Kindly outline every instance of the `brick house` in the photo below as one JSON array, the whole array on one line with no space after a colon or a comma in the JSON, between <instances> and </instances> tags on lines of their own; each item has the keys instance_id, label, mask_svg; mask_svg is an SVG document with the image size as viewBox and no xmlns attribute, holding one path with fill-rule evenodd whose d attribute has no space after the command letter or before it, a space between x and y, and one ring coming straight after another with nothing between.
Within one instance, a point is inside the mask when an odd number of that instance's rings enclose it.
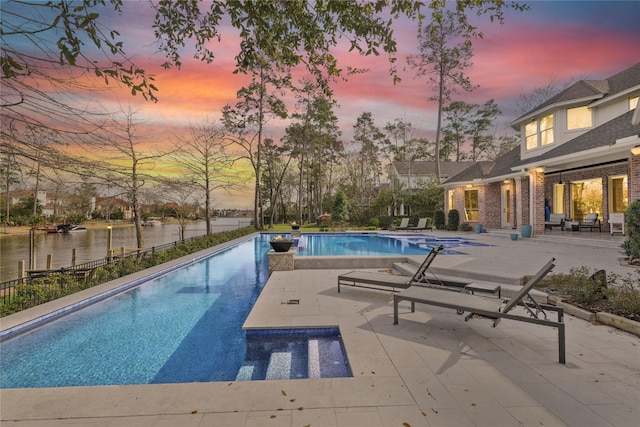
<instances>
[{"instance_id":1,"label":"brick house","mask_svg":"<svg viewBox=\"0 0 640 427\"><path fill-rule=\"evenodd\" d=\"M640 62L606 79L600 80L581 80L512 122L511 126L520 133L520 146L491 162L479 162L444 183L446 212L453 208L459 210L462 221L481 224L487 228L519 228L525 224L532 225L533 235L545 233L545 199L549 203L552 213L564 214L569 221L582 221L588 213L598 213L603 230L608 230L610 213L623 213L630 202L640 199L640 107L638 101L640 94Z\"/></svg>"}]
</instances>

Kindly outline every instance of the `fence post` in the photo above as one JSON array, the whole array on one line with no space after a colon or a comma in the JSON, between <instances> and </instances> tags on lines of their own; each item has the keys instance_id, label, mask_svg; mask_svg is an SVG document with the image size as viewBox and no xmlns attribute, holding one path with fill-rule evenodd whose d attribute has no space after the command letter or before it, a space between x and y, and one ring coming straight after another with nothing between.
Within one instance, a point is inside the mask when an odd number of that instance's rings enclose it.
<instances>
[{"instance_id":1,"label":"fence post","mask_svg":"<svg viewBox=\"0 0 640 427\"><path fill-rule=\"evenodd\" d=\"M111 261L112 252L111 254L112 239L112 226L108 224L107 229L107 254L108 262L112 262Z\"/></svg>"},{"instance_id":2,"label":"fence post","mask_svg":"<svg viewBox=\"0 0 640 427\"><path fill-rule=\"evenodd\" d=\"M35 229L30 229L29 248L29 269L31 270L35 270L37 265L36 258L35 234Z\"/></svg>"},{"instance_id":3,"label":"fence post","mask_svg":"<svg viewBox=\"0 0 640 427\"><path fill-rule=\"evenodd\" d=\"M77 250L78 249L74 248L72 250L72 256L71 265L74 266L76 265L77 255Z\"/></svg>"},{"instance_id":4,"label":"fence post","mask_svg":"<svg viewBox=\"0 0 640 427\"><path fill-rule=\"evenodd\" d=\"M53 269L53 258L52 254L48 254L47 257L47 264L46 269L49 270Z\"/></svg>"},{"instance_id":5,"label":"fence post","mask_svg":"<svg viewBox=\"0 0 640 427\"><path fill-rule=\"evenodd\" d=\"M24 260L20 260L18 263L18 278L21 279L25 277L26 276L25 269L25 262Z\"/></svg>"},{"instance_id":6,"label":"fence post","mask_svg":"<svg viewBox=\"0 0 640 427\"><path fill-rule=\"evenodd\" d=\"M126 251L126 247L122 246L121 249L121 257L124 258L125 256Z\"/></svg>"}]
</instances>

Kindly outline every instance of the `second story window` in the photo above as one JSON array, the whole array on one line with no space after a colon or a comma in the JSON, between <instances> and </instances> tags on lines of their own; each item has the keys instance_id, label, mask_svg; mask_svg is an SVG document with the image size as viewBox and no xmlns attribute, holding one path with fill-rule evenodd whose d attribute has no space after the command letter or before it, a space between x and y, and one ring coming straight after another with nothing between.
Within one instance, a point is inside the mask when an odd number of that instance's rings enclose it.
<instances>
[{"instance_id":1,"label":"second story window","mask_svg":"<svg viewBox=\"0 0 640 427\"><path fill-rule=\"evenodd\" d=\"M526 149L529 150L554 143L553 114L548 115L543 117L538 121L533 121L525 125L525 129Z\"/></svg>"},{"instance_id":2,"label":"second story window","mask_svg":"<svg viewBox=\"0 0 640 427\"><path fill-rule=\"evenodd\" d=\"M592 125L592 117L591 110L585 106L580 107L572 108L567 109L567 130L574 130L586 128L590 128Z\"/></svg>"},{"instance_id":3,"label":"second story window","mask_svg":"<svg viewBox=\"0 0 640 427\"><path fill-rule=\"evenodd\" d=\"M553 115L547 115L540 120L540 144L543 146L550 144L554 142L553 125Z\"/></svg>"},{"instance_id":4,"label":"second story window","mask_svg":"<svg viewBox=\"0 0 640 427\"><path fill-rule=\"evenodd\" d=\"M532 149L537 148L538 143L537 142L537 122L533 121L533 122L526 124L525 127L526 149L528 150Z\"/></svg>"}]
</instances>

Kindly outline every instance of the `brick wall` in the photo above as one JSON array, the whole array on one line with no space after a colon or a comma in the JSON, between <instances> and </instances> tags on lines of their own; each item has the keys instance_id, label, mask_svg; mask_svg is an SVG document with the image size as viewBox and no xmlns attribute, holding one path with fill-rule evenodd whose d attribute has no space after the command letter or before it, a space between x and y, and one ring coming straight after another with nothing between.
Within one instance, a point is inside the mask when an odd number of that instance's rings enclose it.
<instances>
[{"instance_id":1,"label":"brick wall","mask_svg":"<svg viewBox=\"0 0 640 427\"><path fill-rule=\"evenodd\" d=\"M516 202L513 208L515 211L515 224L519 227L523 224L530 224L529 213L529 196L530 192L529 187L529 176L524 176L515 179L515 192L517 196Z\"/></svg>"},{"instance_id":2,"label":"brick wall","mask_svg":"<svg viewBox=\"0 0 640 427\"><path fill-rule=\"evenodd\" d=\"M543 171L533 171L531 174L531 178L534 182L533 189L533 200L534 206L533 217L531 220L533 235L544 234L545 226L544 228L545 214L544 210L545 188L545 180Z\"/></svg>"},{"instance_id":3,"label":"brick wall","mask_svg":"<svg viewBox=\"0 0 640 427\"><path fill-rule=\"evenodd\" d=\"M640 200L640 155L632 155L629 162L629 203L630 203L636 200Z\"/></svg>"}]
</instances>

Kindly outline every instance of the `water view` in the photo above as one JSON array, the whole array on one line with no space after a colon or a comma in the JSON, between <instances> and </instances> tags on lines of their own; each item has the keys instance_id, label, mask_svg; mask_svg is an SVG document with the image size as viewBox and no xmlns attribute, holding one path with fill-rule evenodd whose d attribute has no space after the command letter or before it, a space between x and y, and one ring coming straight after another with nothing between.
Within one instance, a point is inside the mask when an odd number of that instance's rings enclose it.
<instances>
[{"instance_id":1,"label":"water view","mask_svg":"<svg viewBox=\"0 0 640 427\"><path fill-rule=\"evenodd\" d=\"M70 266L72 261L72 249L77 249L77 264L105 258L107 249L107 229L89 229L88 230L68 233L49 233L37 232L35 241L37 269L46 269L47 255L51 254L53 258L53 268L60 268ZM24 260L27 265L29 261L29 234L23 235L5 235L0 238L0 282L16 279L18 275L18 262ZM177 223L148 227L144 227L145 247L149 248L179 240L179 227ZM117 250L121 247L132 248L136 247L135 227L114 227L112 231L112 249ZM250 220L244 218L220 218L211 223L213 232L227 231L250 225ZM185 232L185 238L206 235L206 225L204 221L188 223Z\"/></svg>"}]
</instances>

